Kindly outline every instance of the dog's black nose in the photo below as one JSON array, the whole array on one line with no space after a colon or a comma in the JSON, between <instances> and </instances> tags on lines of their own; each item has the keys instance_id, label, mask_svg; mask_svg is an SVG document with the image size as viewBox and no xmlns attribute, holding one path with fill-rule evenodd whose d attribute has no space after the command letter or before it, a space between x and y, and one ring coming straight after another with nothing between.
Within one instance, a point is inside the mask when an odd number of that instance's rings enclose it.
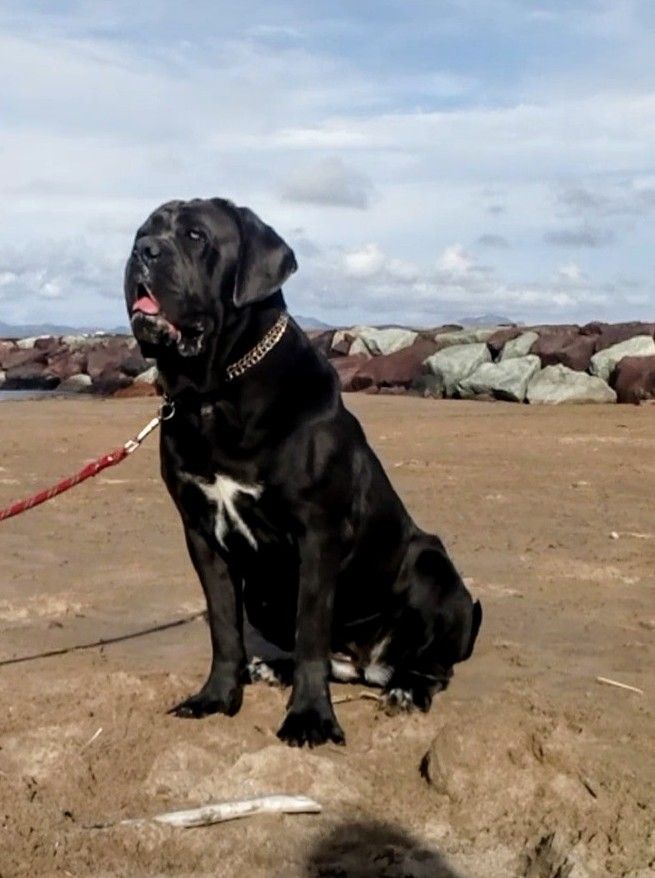
<instances>
[{"instance_id":1,"label":"dog's black nose","mask_svg":"<svg viewBox=\"0 0 655 878\"><path fill-rule=\"evenodd\" d=\"M159 256L161 252L160 246L156 238L149 236L145 236L136 241L134 248L134 252L145 264L155 261Z\"/></svg>"}]
</instances>

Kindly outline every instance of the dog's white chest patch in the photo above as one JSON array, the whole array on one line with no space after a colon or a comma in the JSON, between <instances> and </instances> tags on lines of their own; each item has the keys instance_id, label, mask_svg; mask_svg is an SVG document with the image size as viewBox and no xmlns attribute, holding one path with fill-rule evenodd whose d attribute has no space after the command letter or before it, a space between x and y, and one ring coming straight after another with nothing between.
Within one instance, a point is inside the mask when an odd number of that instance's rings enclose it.
<instances>
[{"instance_id":1,"label":"dog's white chest patch","mask_svg":"<svg viewBox=\"0 0 655 878\"><path fill-rule=\"evenodd\" d=\"M193 479L194 483L201 489L208 501L215 506L215 518L214 529L217 540L222 547L226 549L225 538L230 530L235 530L241 534L253 548L257 550L257 543L252 531L241 515L238 506L239 495L248 496L258 500L264 488L259 484L249 485L241 483L226 475L217 474L213 484Z\"/></svg>"}]
</instances>

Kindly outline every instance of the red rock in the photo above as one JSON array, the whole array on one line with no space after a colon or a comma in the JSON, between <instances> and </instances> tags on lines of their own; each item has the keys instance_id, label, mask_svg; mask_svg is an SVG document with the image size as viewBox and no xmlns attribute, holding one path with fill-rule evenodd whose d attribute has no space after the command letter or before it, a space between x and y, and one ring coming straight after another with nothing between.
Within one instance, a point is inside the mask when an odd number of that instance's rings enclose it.
<instances>
[{"instance_id":1,"label":"red rock","mask_svg":"<svg viewBox=\"0 0 655 878\"><path fill-rule=\"evenodd\" d=\"M352 390L352 379L362 364L369 360L365 355L357 354L356 355L339 357L330 361L338 375L342 391L347 392Z\"/></svg>"},{"instance_id":2,"label":"red rock","mask_svg":"<svg viewBox=\"0 0 655 878\"><path fill-rule=\"evenodd\" d=\"M124 375L113 365L109 365L99 374L92 376L92 392L104 395L112 395L117 391L132 385L132 379Z\"/></svg>"},{"instance_id":3,"label":"red rock","mask_svg":"<svg viewBox=\"0 0 655 878\"><path fill-rule=\"evenodd\" d=\"M9 351L2 357L2 368L8 370L13 368L35 364L45 365L47 357L45 352L34 348L24 349L15 348Z\"/></svg>"},{"instance_id":4,"label":"red rock","mask_svg":"<svg viewBox=\"0 0 655 878\"><path fill-rule=\"evenodd\" d=\"M121 360L120 367L121 371L126 375L133 378L143 373L149 368L150 364L142 355L138 349L133 349L128 351L127 355Z\"/></svg>"},{"instance_id":5,"label":"red rock","mask_svg":"<svg viewBox=\"0 0 655 878\"><path fill-rule=\"evenodd\" d=\"M2 368L6 359L10 353L12 353L17 349L14 343L10 341L0 341L0 368Z\"/></svg>"},{"instance_id":6,"label":"red rock","mask_svg":"<svg viewBox=\"0 0 655 878\"><path fill-rule=\"evenodd\" d=\"M580 333L584 335L600 335L609 324L603 322L597 321L593 321L580 328Z\"/></svg>"},{"instance_id":7,"label":"red rock","mask_svg":"<svg viewBox=\"0 0 655 878\"><path fill-rule=\"evenodd\" d=\"M57 352L53 357L49 357L47 363L48 367L48 371L58 376L62 381L73 375L86 372L87 361L87 357L85 352L81 350L77 351L71 351L66 348Z\"/></svg>"},{"instance_id":8,"label":"red rock","mask_svg":"<svg viewBox=\"0 0 655 878\"><path fill-rule=\"evenodd\" d=\"M588 369L590 360L595 351L598 336L593 334L582 335L578 333L577 328L567 327L563 332L542 335L533 345L530 352L539 356L543 366L562 364L576 371L584 371Z\"/></svg>"},{"instance_id":9,"label":"red rock","mask_svg":"<svg viewBox=\"0 0 655 878\"><path fill-rule=\"evenodd\" d=\"M7 369L3 386L3 390L52 390L60 383L59 377L47 372L45 364L40 362L32 362L13 366Z\"/></svg>"},{"instance_id":10,"label":"red rock","mask_svg":"<svg viewBox=\"0 0 655 878\"><path fill-rule=\"evenodd\" d=\"M36 339L34 343L34 349L42 351L51 356L58 349L63 348L60 339L52 336L44 336Z\"/></svg>"},{"instance_id":11,"label":"red rock","mask_svg":"<svg viewBox=\"0 0 655 878\"><path fill-rule=\"evenodd\" d=\"M620 360L610 377L610 383L617 395L617 402L639 404L642 400L655 399L655 356L629 356Z\"/></svg>"},{"instance_id":12,"label":"red rock","mask_svg":"<svg viewBox=\"0 0 655 878\"><path fill-rule=\"evenodd\" d=\"M536 332L541 336L558 335L565 334L576 335L580 333L580 327L576 324L543 324L523 328L526 330L531 330Z\"/></svg>"},{"instance_id":13,"label":"red rock","mask_svg":"<svg viewBox=\"0 0 655 878\"><path fill-rule=\"evenodd\" d=\"M578 329L567 328L558 333L556 332L541 334L531 347L530 353L535 354L541 358L542 366L555 365L560 363L561 352L579 336Z\"/></svg>"},{"instance_id":14,"label":"red rock","mask_svg":"<svg viewBox=\"0 0 655 878\"><path fill-rule=\"evenodd\" d=\"M114 339L100 344L96 347L92 347L88 352L87 357L87 371L91 378L95 380L104 372L108 370L119 372L121 369L121 364L130 357L131 352L126 339Z\"/></svg>"},{"instance_id":15,"label":"red rock","mask_svg":"<svg viewBox=\"0 0 655 878\"><path fill-rule=\"evenodd\" d=\"M564 346L558 354L558 362L576 371L587 371L591 358L595 352L596 348L596 337L592 335L580 335Z\"/></svg>"},{"instance_id":16,"label":"red rock","mask_svg":"<svg viewBox=\"0 0 655 878\"><path fill-rule=\"evenodd\" d=\"M352 377L351 384L353 390L363 390L372 386L382 388L394 387L409 388L416 377L422 373L424 360L436 351L438 346L434 340L418 339L413 345L390 354L376 357L366 361Z\"/></svg>"}]
</instances>

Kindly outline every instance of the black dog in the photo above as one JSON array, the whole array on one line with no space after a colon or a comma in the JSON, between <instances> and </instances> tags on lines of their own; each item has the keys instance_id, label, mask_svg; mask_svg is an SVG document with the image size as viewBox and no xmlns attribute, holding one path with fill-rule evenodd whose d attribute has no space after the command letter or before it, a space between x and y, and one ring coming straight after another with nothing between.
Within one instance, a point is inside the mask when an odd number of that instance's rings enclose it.
<instances>
[{"instance_id":1,"label":"black dog","mask_svg":"<svg viewBox=\"0 0 655 878\"><path fill-rule=\"evenodd\" d=\"M298 267L292 250L251 211L220 199L169 202L155 211L138 231L126 271L125 293L134 333L145 356L156 358L162 388L175 407L174 416L161 425L161 465L163 477L182 518L189 552L206 596L213 651L211 670L202 690L174 708L177 715L198 717L217 712L232 715L239 710L248 673L243 637L244 607L249 621L266 640L294 653L293 687L287 713L278 735L293 746L345 740L332 708L328 683L330 668L337 679L362 679L383 688L390 706L428 710L434 693L448 686L454 664L470 657L481 621L481 604L474 603L439 539L420 530L411 520L354 417L343 407L336 373L287 314L280 287Z\"/></svg>"}]
</instances>

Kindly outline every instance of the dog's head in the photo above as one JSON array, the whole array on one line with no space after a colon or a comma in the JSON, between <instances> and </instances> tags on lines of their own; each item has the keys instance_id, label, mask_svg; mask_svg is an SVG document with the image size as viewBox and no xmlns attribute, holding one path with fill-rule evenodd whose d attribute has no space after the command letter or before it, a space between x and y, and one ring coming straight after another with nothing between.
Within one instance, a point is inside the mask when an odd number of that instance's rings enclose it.
<instances>
[{"instance_id":1,"label":"dog's head","mask_svg":"<svg viewBox=\"0 0 655 878\"><path fill-rule=\"evenodd\" d=\"M277 291L298 266L293 252L280 236L247 208L237 207L227 200L214 199L169 202L156 209L138 230L125 272L125 298L133 332L146 356L157 357L164 350L175 351L185 358L203 354L209 338L216 338L235 313L265 299Z\"/></svg>"}]
</instances>

